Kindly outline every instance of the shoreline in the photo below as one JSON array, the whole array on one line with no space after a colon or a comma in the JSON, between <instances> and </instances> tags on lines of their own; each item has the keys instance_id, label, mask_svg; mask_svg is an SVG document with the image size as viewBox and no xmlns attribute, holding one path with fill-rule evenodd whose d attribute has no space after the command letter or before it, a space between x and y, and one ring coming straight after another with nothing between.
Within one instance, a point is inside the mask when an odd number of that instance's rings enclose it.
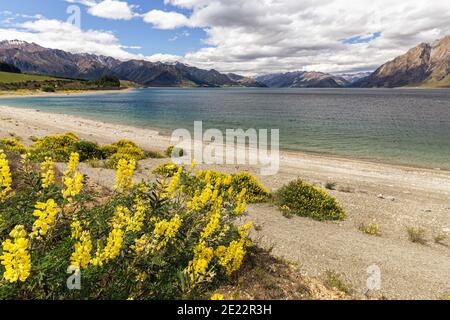
<instances>
[{"instance_id":1,"label":"shoreline","mask_svg":"<svg viewBox=\"0 0 450 320\"><path fill-rule=\"evenodd\" d=\"M8 93L3 95L0 90L0 103L2 99L19 98L42 97L53 97L76 96L94 95L109 94L116 94L130 92L136 90L136 88L123 88L125 89L109 90L81 90L61 92L54 92L54 93L38 91L34 92L30 91L31 92L18 92L18 94L14 94L8 91Z\"/></svg>"},{"instance_id":2,"label":"shoreline","mask_svg":"<svg viewBox=\"0 0 450 320\"><path fill-rule=\"evenodd\" d=\"M428 169L377 163L366 161L282 150L280 154L280 170L274 176L260 176L259 166L239 165L209 165L198 163L195 170L212 170L227 173L248 172L260 180L270 192L274 192L287 183L298 178L325 189L327 183L334 183L335 188L325 190L341 204L347 215L345 221L333 222L322 222L300 217L285 218L273 203L266 203L249 205L247 219L254 222L256 227L251 236L254 241L271 248L274 255L300 265L302 273L309 276L323 276L327 270L333 270L345 275L347 281L361 293L366 284L368 266L377 264L383 272L383 290L377 295L395 299L434 299L450 288L450 282L446 266L450 265L450 252L447 246L436 243L432 240L439 235L450 236L450 175L448 171ZM80 138L107 144L123 139L133 140L144 149L163 152L170 144L170 137L160 135L159 131L91 120L75 116L14 107L0 106L0 138L20 137L25 144L30 144L32 136L38 137L69 132L77 134ZM83 162L80 166L81 173L89 175L94 183L107 188L114 184L115 170L93 167ZM152 177L151 170L171 159L142 159L136 171L136 179ZM427 245L421 245L410 242L406 230L411 227L425 229ZM359 230L359 226L374 223L380 226L383 234L379 237L368 236Z\"/></svg>"}]
</instances>

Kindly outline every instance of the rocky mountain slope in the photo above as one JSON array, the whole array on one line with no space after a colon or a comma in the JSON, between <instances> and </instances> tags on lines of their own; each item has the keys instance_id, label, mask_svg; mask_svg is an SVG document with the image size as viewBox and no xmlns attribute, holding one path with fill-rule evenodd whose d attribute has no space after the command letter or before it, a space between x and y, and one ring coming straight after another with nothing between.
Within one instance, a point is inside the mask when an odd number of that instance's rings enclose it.
<instances>
[{"instance_id":1,"label":"rocky mountain slope","mask_svg":"<svg viewBox=\"0 0 450 320\"><path fill-rule=\"evenodd\" d=\"M279 73L271 74L259 76L255 78L258 81L269 87L280 88L328 88L335 88L347 86L348 81L342 77L320 72L293 71L295 72Z\"/></svg>"},{"instance_id":2,"label":"rocky mountain slope","mask_svg":"<svg viewBox=\"0 0 450 320\"><path fill-rule=\"evenodd\" d=\"M44 48L36 44L16 40L0 42L0 60L17 67L24 72L56 76L94 80L104 75L113 75L118 77L122 80L128 80L146 86L203 86L207 87L230 86L265 86L251 79L235 75L231 77L214 70L204 70L179 63L171 64L138 60L122 61L109 57L90 54L74 54L60 50Z\"/></svg>"},{"instance_id":3,"label":"rocky mountain slope","mask_svg":"<svg viewBox=\"0 0 450 320\"><path fill-rule=\"evenodd\" d=\"M423 43L411 49L406 53L383 65L368 77L356 82L354 86L361 87L391 87L414 86L437 87L450 87L450 36L446 36L432 44Z\"/></svg>"}]
</instances>

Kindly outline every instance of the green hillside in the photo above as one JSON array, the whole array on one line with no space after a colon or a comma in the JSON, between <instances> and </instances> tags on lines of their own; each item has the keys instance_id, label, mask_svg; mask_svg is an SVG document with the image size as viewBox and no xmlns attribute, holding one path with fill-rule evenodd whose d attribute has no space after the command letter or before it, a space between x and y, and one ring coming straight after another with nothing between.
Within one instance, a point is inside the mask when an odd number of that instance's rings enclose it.
<instances>
[{"instance_id":1,"label":"green hillside","mask_svg":"<svg viewBox=\"0 0 450 320\"><path fill-rule=\"evenodd\" d=\"M35 75L29 74L12 73L4 72L0 72L0 83L14 83L30 81L39 81L58 80L62 80L60 79L48 76Z\"/></svg>"}]
</instances>

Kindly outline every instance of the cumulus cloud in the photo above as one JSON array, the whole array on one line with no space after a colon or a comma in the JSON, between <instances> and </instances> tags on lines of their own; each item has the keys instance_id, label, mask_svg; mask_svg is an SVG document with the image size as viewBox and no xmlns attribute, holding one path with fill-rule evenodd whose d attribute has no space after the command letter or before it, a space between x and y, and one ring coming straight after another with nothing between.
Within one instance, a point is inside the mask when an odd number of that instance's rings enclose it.
<instances>
[{"instance_id":1,"label":"cumulus cloud","mask_svg":"<svg viewBox=\"0 0 450 320\"><path fill-rule=\"evenodd\" d=\"M126 2L122 1L110 0L105 0L90 6L88 13L94 16L110 19L117 20L131 20L134 16L133 7Z\"/></svg>"},{"instance_id":2,"label":"cumulus cloud","mask_svg":"<svg viewBox=\"0 0 450 320\"><path fill-rule=\"evenodd\" d=\"M352 71L371 70L421 42L429 42L450 33L450 1L430 2L418 0L403 0L399 1L381 0L350 2L343 0L211 0L164 0L167 5L191 10L192 14L180 23L165 23L166 29L187 26L203 28L208 35L204 41L208 47L186 54L185 59L192 64L202 67L213 67L223 71L238 72L250 74L295 70L313 70L338 73Z\"/></svg>"},{"instance_id":3,"label":"cumulus cloud","mask_svg":"<svg viewBox=\"0 0 450 320\"><path fill-rule=\"evenodd\" d=\"M155 28L160 29L174 29L182 27L190 26L190 20L184 15L180 13L174 12L167 12L159 10L153 10L143 15L143 20L148 23L152 24Z\"/></svg>"}]
</instances>

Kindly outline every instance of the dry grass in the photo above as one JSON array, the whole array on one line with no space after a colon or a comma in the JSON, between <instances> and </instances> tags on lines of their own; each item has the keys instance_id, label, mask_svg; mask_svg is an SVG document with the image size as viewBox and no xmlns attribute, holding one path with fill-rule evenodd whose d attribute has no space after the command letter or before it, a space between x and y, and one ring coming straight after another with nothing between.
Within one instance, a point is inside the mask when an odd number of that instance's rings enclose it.
<instances>
[{"instance_id":1,"label":"dry grass","mask_svg":"<svg viewBox=\"0 0 450 320\"><path fill-rule=\"evenodd\" d=\"M421 228L408 227L407 230L408 237L411 242L416 243L423 245L424 245L428 242L427 241L425 238L425 230Z\"/></svg>"},{"instance_id":2,"label":"dry grass","mask_svg":"<svg viewBox=\"0 0 450 320\"><path fill-rule=\"evenodd\" d=\"M335 299L348 299L349 297L337 288L330 288L321 280L314 278L309 278L301 275L298 267L285 261L273 257L268 250L265 250L253 245L249 250L242 268L233 278L230 285L220 288L219 292L229 299L258 300L299 300L322 299L330 300Z\"/></svg>"}]
</instances>

